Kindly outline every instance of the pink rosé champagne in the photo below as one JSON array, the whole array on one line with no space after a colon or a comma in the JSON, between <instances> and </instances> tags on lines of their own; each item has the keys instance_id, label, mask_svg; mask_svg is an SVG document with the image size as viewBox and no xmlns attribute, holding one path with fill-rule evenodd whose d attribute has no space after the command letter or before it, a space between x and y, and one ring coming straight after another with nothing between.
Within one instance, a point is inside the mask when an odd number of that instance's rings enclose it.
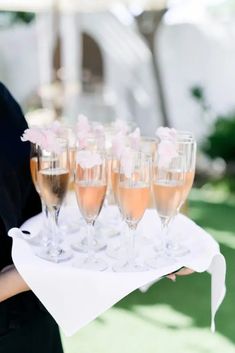
<instances>
[{"instance_id":1,"label":"pink ros\u00e9 champagne","mask_svg":"<svg viewBox=\"0 0 235 353\"><path fill-rule=\"evenodd\" d=\"M75 181L75 187L77 202L81 213L87 225L87 235L86 239L87 243L87 256L79 261L76 266L90 270L97 270L104 271L107 267L106 262L95 256L96 248L100 244L96 239L94 227L95 222L102 208L106 194L108 179L107 161L102 150L94 149L88 147L83 150L78 151L77 158Z\"/></svg>"},{"instance_id":2,"label":"pink ros\u00e9 champagne","mask_svg":"<svg viewBox=\"0 0 235 353\"><path fill-rule=\"evenodd\" d=\"M185 179L183 184L183 188L182 203L184 203L185 202L192 187L194 179L195 174L195 170L185 171Z\"/></svg>"},{"instance_id":3,"label":"pink ros\u00e9 champagne","mask_svg":"<svg viewBox=\"0 0 235 353\"><path fill-rule=\"evenodd\" d=\"M39 185L38 184L38 158L39 157L35 156L30 159L30 170L32 179L35 187L38 193L40 193ZM50 163L51 165L53 163L53 159L50 159L45 157L44 159L41 159L40 164L41 164L41 168L45 169L50 167Z\"/></svg>"},{"instance_id":4,"label":"pink ros\u00e9 champagne","mask_svg":"<svg viewBox=\"0 0 235 353\"><path fill-rule=\"evenodd\" d=\"M117 201L118 199L118 188L119 172L116 170L112 170L111 175L112 188L114 197L116 203L119 201Z\"/></svg>"},{"instance_id":5,"label":"pink ros\u00e9 champagne","mask_svg":"<svg viewBox=\"0 0 235 353\"><path fill-rule=\"evenodd\" d=\"M38 160L36 156L30 159L30 170L32 179L35 187L37 191L38 193L39 191L39 189L37 179L38 162Z\"/></svg>"},{"instance_id":6,"label":"pink ros\u00e9 champagne","mask_svg":"<svg viewBox=\"0 0 235 353\"><path fill-rule=\"evenodd\" d=\"M69 180L69 170L61 168L56 168L52 169L48 168L49 169L43 169L38 172L38 183L41 195L44 201L48 207L53 207L61 205L63 201L67 191Z\"/></svg>"},{"instance_id":7,"label":"pink ros\u00e9 champagne","mask_svg":"<svg viewBox=\"0 0 235 353\"><path fill-rule=\"evenodd\" d=\"M74 188L74 177L76 166L76 155L77 151L76 147L69 147L68 153L69 155L69 167L70 173L69 186L69 190L73 190Z\"/></svg>"},{"instance_id":8,"label":"pink ros\u00e9 champagne","mask_svg":"<svg viewBox=\"0 0 235 353\"><path fill-rule=\"evenodd\" d=\"M105 198L106 190L107 186L101 182L97 181L88 181L77 181L75 184L75 188L77 200L80 210L82 214L86 221L94 221L98 216L101 210Z\"/></svg>"},{"instance_id":9,"label":"pink ros\u00e9 champagne","mask_svg":"<svg viewBox=\"0 0 235 353\"><path fill-rule=\"evenodd\" d=\"M59 245L59 234L58 219L61 206L68 190L69 176L69 171L68 148L67 141L66 139L54 137L51 142L51 146L48 150L41 146L38 147L38 163L37 182L39 187L40 195L47 208L48 213L48 217L50 221L50 241L47 246L43 248L38 252L38 256L42 257L42 258L56 263L70 259L72 256L71 250L65 249Z\"/></svg>"},{"instance_id":10,"label":"pink ros\u00e9 champagne","mask_svg":"<svg viewBox=\"0 0 235 353\"><path fill-rule=\"evenodd\" d=\"M68 151L69 153L69 161L70 173L73 174L76 166L76 147L70 147Z\"/></svg>"},{"instance_id":11,"label":"pink ros\u00e9 champagne","mask_svg":"<svg viewBox=\"0 0 235 353\"><path fill-rule=\"evenodd\" d=\"M126 155L122 157L119 168L117 192L118 194L118 205L124 220L128 226L128 233L126 234L127 240L126 257L117 262L113 267L114 271L135 271L141 271L145 270L145 266L137 261L136 260L135 242L136 230L139 222L142 218L149 203L150 193L151 169L152 165L151 158L144 153L131 149L127 149Z\"/></svg>"},{"instance_id":12,"label":"pink ros\u00e9 champagne","mask_svg":"<svg viewBox=\"0 0 235 353\"><path fill-rule=\"evenodd\" d=\"M173 217L180 204L182 203L183 189L183 185L181 182L174 180L157 180L153 185L153 190L155 206L157 210L160 217L168 219L169 218Z\"/></svg>"},{"instance_id":13,"label":"pink ros\u00e9 champagne","mask_svg":"<svg viewBox=\"0 0 235 353\"><path fill-rule=\"evenodd\" d=\"M109 172L110 170L110 178L113 195L114 201L116 203L118 203L118 191L119 173L119 161L116 159L112 159L110 165Z\"/></svg>"},{"instance_id":14,"label":"pink ros\u00e9 champagne","mask_svg":"<svg viewBox=\"0 0 235 353\"><path fill-rule=\"evenodd\" d=\"M131 185L128 180L120 183L118 193L119 191L119 205L124 218L127 223L132 224L137 224L143 216L146 209L148 205L150 193L149 187L143 182L138 182Z\"/></svg>"}]
</instances>

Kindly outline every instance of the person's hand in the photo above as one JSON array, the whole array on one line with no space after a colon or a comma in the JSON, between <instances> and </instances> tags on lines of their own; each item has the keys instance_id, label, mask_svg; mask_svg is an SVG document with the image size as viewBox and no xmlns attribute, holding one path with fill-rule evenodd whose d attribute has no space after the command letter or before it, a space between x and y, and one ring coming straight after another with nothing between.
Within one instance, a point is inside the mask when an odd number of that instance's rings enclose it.
<instances>
[{"instance_id":1,"label":"person's hand","mask_svg":"<svg viewBox=\"0 0 235 353\"><path fill-rule=\"evenodd\" d=\"M0 302L1 302L9 298L18 294L29 290L30 289L15 267L13 263L12 265L7 266L1 270L0 275Z\"/></svg>"},{"instance_id":2,"label":"person's hand","mask_svg":"<svg viewBox=\"0 0 235 353\"><path fill-rule=\"evenodd\" d=\"M176 276L186 276L191 274L195 272L191 269L184 267L183 268L177 271L166 276L169 279L173 281L176 281Z\"/></svg>"}]
</instances>

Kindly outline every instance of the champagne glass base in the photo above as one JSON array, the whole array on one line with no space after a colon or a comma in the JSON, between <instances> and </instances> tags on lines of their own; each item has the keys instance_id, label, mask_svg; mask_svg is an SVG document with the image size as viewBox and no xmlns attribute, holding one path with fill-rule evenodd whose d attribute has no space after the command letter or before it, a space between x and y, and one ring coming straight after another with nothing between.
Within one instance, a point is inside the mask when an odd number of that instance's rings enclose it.
<instances>
[{"instance_id":1,"label":"champagne glass base","mask_svg":"<svg viewBox=\"0 0 235 353\"><path fill-rule=\"evenodd\" d=\"M45 260L57 263L70 260L73 256L72 252L69 250L65 250L61 248L56 249L58 250L41 249L35 254L39 257Z\"/></svg>"},{"instance_id":2,"label":"champagne glass base","mask_svg":"<svg viewBox=\"0 0 235 353\"><path fill-rule=\"evenodd\" d=\"M145 263L148 268L154 269L158 269L162 267L172 265L176 262L173 258L166 256L161 256L157 257L153 257L146 260Z\"/></svg>"},{"instance_id":3,"label":"champagne glass base","mask_svg":"<svg viewBox=\"0 0 235 353\"><path fill-rule=\"evenodd\" d=\"M126 255L127 250L123 246L119 245L113 246L109 245L107 248L106 253L107 256L113 259L120 260L124 260L122 259L126 258L127 254Z\"/></svg>"},{"instance_id":4,"label":"champagne glass base","mask_svg":"<svg viewBox=\"0 0 235 353\"><path fill-rule=\"evenodd\" d=\"M85 253L89 252L88 251L88 245L86 237L81 239L76 241L71 244L71 248L75 251ZM93 250L96 252L98 252L105 249L107 245L105 241L101 239L97 240L96 238L94 241L93 247L94 246Z\"/></svg>"},{"instance_id":5,"label":"champagne glass base","mask_svg":"<svg viewBox=\"0 0 235 353\"><path fill-rule=\"evenodd\" d=\"M112 268L114 272L143 272L148 270L149 269L145 266L141 264L125 262L123 261L119 261L121 262L116 263Z\"/></svg>"},{"instance_id":6,"label":"champagne glass base","mask_svg":"<svg viewBox=\"0 0 235 353\"><path fill-rule=\"evenodd\" d=\"M115 225L109 222L105 223L106 222L101 222L97 221L95 226L95 230L97 234L99 234L104 237L107 238L112 238L116 237L120 235L120 221L119 224Z\"/></svg>"},{"instance_id":7,"label":"champagne glass base","mask_svg":"<svg viewBox=\"0 0 235 353\"><path fill-rule=\"evenodd\" d=\"M160 256L164 255L165 251L165 249L162 243L162 245L156 244L158 245L154 245L153 249L155 253L159 256Z\"/></svg>"},{"instance_id":8,"label":"champagne glass base","mask_svg":"<svg viewBox=\"0 0 235 353\"><path fill-rule=\"evenodd\" d=\"M190 250L186 247L182 245L178 244L167 245L167 249L166 251L168 256L173 257L182 257L188 255L190 252Z\"/></svg>"},{"instance_id":9,"label":"champagne glass base","mask_svg":"<svg viewBox=\"0 0 235 353\"><path fill-rule=\"evenodd\" d=\"M83 260L80 259L73 262L73 266L77 268L93 271L103 271L107 269L108 267L107 263L103 260L95 257L91 258L87 258Z\"/></svg>"}]
</instances>

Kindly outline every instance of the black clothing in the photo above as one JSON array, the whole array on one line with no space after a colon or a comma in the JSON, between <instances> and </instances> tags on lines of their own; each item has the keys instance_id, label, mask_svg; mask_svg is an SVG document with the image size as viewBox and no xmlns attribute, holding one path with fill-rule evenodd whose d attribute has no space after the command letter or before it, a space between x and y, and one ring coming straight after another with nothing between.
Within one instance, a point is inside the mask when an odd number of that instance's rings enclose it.
<instances>
[{"instance_id":1,"label":"black clothing","mask_svg":"<svg viewBox=\"0 0 235 353\"><path fill-rule=\"evenodd\" d=\"M12 227L21 225L23 221L41 211L39 198L34 188L31 180L29 164L30 150L30 144L25 142L23 143L20 138L27 126L26 122L19 106L4 86L0 82L0 216L1 220L0 227L0 270L7 265L12 263L11 257L11 239L6 235L6 231Z\"/></svg>"},{"instance_id":2,"label":"black clothing","mask_svg":"<svg viewBox=\"0 0 235 353\"><path fill-rule=\"evenodd\" d=\"M0 303L0 353L63 353L63 351L58 326L36 297L34 296L32 292L25 292Z\"/></svg>"},{"instance_id":3,"label":"black clothing","mask_svg":"<svg viewBox=\"0 0 235 353\"><path fill-rule=\"evenodd\" d=\"M4 85L0 83L0 271L7 265L12 264L11 253L12 240L8 237L7 232L10 228L19 226L27 219L40 212L40 201L32 183L30 172L30 144L19 140L27 126L25 119L19 106ZM0 303L0 353L63 353L58 328L55 322L40 302L32 292L25 292Z\"/></svg>"}]
</instances>

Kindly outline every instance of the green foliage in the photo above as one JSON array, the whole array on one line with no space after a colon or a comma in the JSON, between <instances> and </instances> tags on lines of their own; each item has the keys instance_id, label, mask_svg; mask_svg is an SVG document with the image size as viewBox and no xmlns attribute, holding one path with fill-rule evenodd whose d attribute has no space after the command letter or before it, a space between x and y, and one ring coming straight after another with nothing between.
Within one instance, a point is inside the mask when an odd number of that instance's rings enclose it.
<instances>
[{"instance_id":1,"label":"green foliage","mask_svg":"<svg viewBox=\"0 0 235 353\"><path fill-rule=\"evenodd\" d=\"M205 141L202 145L202 149L207 155L213 159L218 157L223 158L226 162L230 162L235 161L235 112L231 112L226 115L222 115L217 117L215 121L214 126L211 133L210 133ZM199 86L196 86L190 89L192 97L202 106L202 111L207 112L211 109L206 100L203 88Z\"/></svg>"},{"instance_id":2,"label":"green foliage","mask_svg":"<svg viewBox=\"0 0 235 353\"><path fill-rule=\"evenodd\" d=\"M34 13L26 12L16 12L15 15L15 20L19 22L30 23L33 19L34 21L35 15Z\"/></svg>"},{"instance_id":3,"label":"green foliage","mask_svg":"<svg viewBox=\"0 0 235 353\"><path fill-rule=\"evenodd\" d=\"M204 152L212 158L221 157L227 162L235 161L235 113L226 116L222 116L218 117L215 123L214 128L212 132L208 137L206 141L202 147L203 147Z\"/></svg>"},{"instance_id":4,"label":"green foliage","mask_svg":"<svg viewBox=\"0 0 235 353\"><path fill-rule=\"evenodd\" d=\"M207 111L211 108L210 107L207 102L204 91L203 87L199 86L195 86L190 89L190 92L192 96L201 106L203 111Z\"/></svg>"},{"instance_id":5,"label":"green foliage","mask_svg":"<svg viewBox=\"0 0 235 353\"><path fill-rule=\"evenodd\" d=\"M192 87L190 91L191 91L191 95L197 100L199 101L204 100L204 92L202 87L198 86L193 86L195 87Z\"/></svg>"},{"instance_id":6,"label":"green foliage","mask_svg":"<svg viewBox=\"0 0 235 353\"><path fill-rule=\"evenodd\" d=\"M34 20L35 16L35 14L34 13L26 12L20 12L4 11L0 11L0 27L8 27L16 23L25 23L27 24Z\"/></svg>"}]
</instances>

